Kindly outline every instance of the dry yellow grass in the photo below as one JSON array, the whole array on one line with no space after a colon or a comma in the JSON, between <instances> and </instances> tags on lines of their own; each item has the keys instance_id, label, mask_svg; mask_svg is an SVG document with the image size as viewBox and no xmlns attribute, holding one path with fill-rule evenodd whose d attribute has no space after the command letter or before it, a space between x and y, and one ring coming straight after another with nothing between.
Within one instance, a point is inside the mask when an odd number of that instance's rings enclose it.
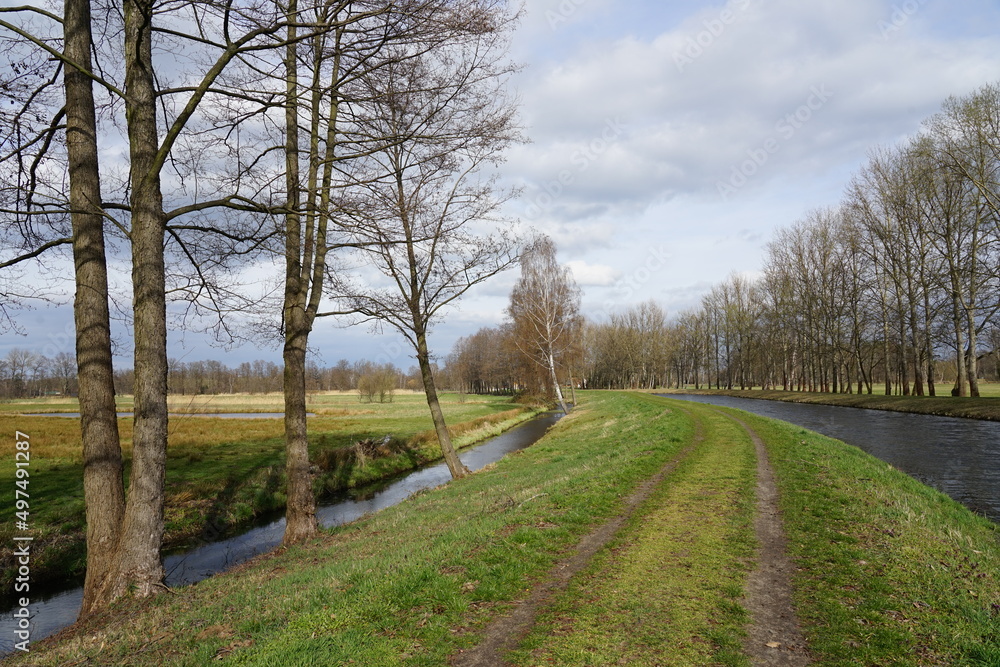
<instances>
[{"instance_id":1,"label":"dry yellow grass","mask_svg":"<svg viewBox=\"0 0 1000 667\"><path fill-rule=\"evenodd\" d=\"M215 419L208 417L173 417L169 425L169 449L197 448L203 449L237 440L257 441L280 437L283 433L283 422L279 419ZM0 433L14 434L16 429L30 436L32 457L46 459L65 459L76 462L82 462L82 442L79 421L73 418L29 417L13 415L0 415ZM123 451L126 456L131 456L133 420L129 418L121 418L119 424Z\"/></svg>"},{"instance_id":2,"label":"dry yellow grass","mask_svg":"<svg viewBox=\"0 0 1000 667\"><path fill-rule=\"evenodd\" d=\"M281 418L249 418L245 419L213 418L209 416L183 416L231 412L281 412L283 408L281 394L251 395L170 396L168 403L172 415L169 422L169 448L176 456L194 451L204 451L215 446L236 442L259 442L282 437L285 429ZM311 396L309 410L317 415L309 419L311 433L339 433L364 432L373 426L393 432L412 429L411 419L430 422L422 394L407 392L394 403L359 405L356 392L328 392ZM48 412L47 406L57 406L66 413L78 409L74 400L61 396L6 403L0 415L0 433L14 434L16 429L31 436L33 458L60 459L78 463L82 462L82 441L78 419L69 417L33 417L18 413ZM519 409L487 415L460 425L456 436L513 418ZM123 452L127 458L131 455L133 418L119 418ZM442 401L451 405L451 410L463 413L474 411L488 400L468 400L460 405L450 396ZM119 407L126 411L131 409L131 396L119 397ZM432 430L414 437L437 443Z\"/></svg>"}]
</instances>

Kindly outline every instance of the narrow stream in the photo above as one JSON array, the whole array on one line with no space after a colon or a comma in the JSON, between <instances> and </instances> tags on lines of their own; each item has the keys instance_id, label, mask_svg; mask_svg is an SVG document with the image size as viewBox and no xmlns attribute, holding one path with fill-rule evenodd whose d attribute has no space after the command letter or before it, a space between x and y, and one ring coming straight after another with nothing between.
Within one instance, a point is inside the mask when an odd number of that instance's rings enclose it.
<instances>
[{"instance_id":1,"label":"narrow stream","mask_svg":"<svg viewBox=\"0 0 1000 667\"><path fill-rule=\"evenodd\" d=\"M285 522L283 516L234 537L201 545L163 558L167 585L173 587L194 583L273 549L280 544ZM321 526L331 527L351 522L365 515L397 504L417 492L444 484L452 478L444 461L401 474L397 477L347 492L338 497L324 499L316 513ZM471 470L478 470L510 453L533 445L561 417L563 413L546 413L472 448L460 452L460 459ZM35 641L51 635L74 622L79 611L83 593L82 586L77 585L71 589L31 596L31 640ZM14 651L16 621L13 607L0 618L0 657Z\"/></svg>"},{"instance_id":2,"label":"narrow stream","mask_svg":"<svg viewBox=\"0 0 1000 667\"><path fill-rule=\"evenodd\" d=\"M823 405L805 404L714 395L693 395L663 394L664 398L673 398L735 408L792 423L854 445L928 485L943 492L972 510L1000 524L1000 422Z\"/></svg>"}]
</instances>

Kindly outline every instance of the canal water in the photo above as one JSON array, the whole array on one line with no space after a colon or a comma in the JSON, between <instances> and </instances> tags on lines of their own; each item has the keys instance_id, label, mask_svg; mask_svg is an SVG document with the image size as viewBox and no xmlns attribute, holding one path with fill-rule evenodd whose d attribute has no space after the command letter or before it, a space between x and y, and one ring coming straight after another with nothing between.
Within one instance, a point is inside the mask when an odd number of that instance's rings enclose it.
<instances>
[{"instance_id":1,"label":"canal water","mask_svg":"<svg viewBox=\"0 0 1000 667\"><path fill-rule=\"evenodd\" d=\"M164 556L164 566L167 574L165 582L168 586L180 586L197 582L273 549L279 545L284 531L285 520L282 516L234 537L197 546L186 551ZM317 518L322 526L331 527L351 522L365 515L397 504L417 492L447 483L451 478L445 462L441 462L402 474L392 479L347 492L338 497L325 499L317 509ZM460 452L460 458L470 470L478 470L510 453L523 449L535 443L563 414L548 412L479 445ZM46 595L31 595L31 640L35 641L51 635L75 621L82 599L82 587L77 585L67 590L54 591ZM0 618L0 658L14 650L16 622L11 609Z\"/></svg>"},{"instance_id":2,"label":"canal water","mask_svg":"<svg viewBox=\"0 0 1000 667\"><path fill-rule=\"evenodd\" d=\"M1000 422L842 407L723 396L670 394L663 397L730 407L792 423L854 445L928 485L943 492L972 510L1000 524Z\"/></svg>"}]
</instances>

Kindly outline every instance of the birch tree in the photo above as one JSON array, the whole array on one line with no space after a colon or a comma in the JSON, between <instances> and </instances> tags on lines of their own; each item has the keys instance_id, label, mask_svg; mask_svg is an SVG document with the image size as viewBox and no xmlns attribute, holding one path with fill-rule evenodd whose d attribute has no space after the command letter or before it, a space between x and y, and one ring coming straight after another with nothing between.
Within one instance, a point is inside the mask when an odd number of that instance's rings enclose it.
<instances>
[{"instance_id":1,"label":"birch tree","mask_svg":"<svg viewBox=\"0 0 1000 667\"><path fill-rule=\"evenodd\" d=\"M557 359L573 345L581 327L580 308L581 293L574 280L569 268L558 264L555 245L548 236L540 235L523 250L520 263L521 273L511 292L507 312L513 322L514 338L521 352L547 370L552 388L561 409L568 414L568 407L563 397L557 372Z\"/></svg>"}]
</instances>

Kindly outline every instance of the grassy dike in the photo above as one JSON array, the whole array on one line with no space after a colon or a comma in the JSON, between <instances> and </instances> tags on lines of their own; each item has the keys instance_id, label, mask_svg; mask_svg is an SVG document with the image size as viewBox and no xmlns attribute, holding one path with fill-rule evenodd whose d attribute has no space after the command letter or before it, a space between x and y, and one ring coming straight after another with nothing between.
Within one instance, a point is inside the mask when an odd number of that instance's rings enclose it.
<instances>
[{"instance_id":1,"label":"grassy dike","mask_svg":"<svg viewBox=\"0 0 1000 667\"><path fill-rule=\"evenodd\" d=\"M285 508L284 444L282 420L225 419L206 417L176 417L171 420L166 479L165 542L167 549L214 538L251 523L259 516ZM319 413L309 421L312 458L317 467L315 490L320 497L383 479L441 458L422 394L398 397L395 403L359 406L354 396L332 396L314 408ZM35 583L81 576L85 563L85 513L79 424L76 419L0 414L0 432L23 431L31 436L30 518L33 541L32 573ZM486 397L460 402L450 394L443 402L458 447L466 447L493 436L537 414L537 410L511 404L507 398ZM0 590L11 591L13 554L14 502L0 508ZM394 437L378 456L358 462L352 443L364 438L382 439L388 433ZM0 487L14 495L15 469L13 455L0 461ZM131 451L132 419L120 419L127 465ZM261 409L254 405L237 405L240 410ZM39 408L28 402L26 411Z\"/></svg>"},{"instance_id":2,"label":"grassy dike","mask_svg":"<svg viewBox=\"0 0 1000 667\"><path fill-rule=\"evenodd\" d=\"M690 455L685 456L614 541L568 589L557 598L511 660L518 665L692 665L747 665L746 658L741 654L742 628L749 618L739 603L754 554L753 522L755 503L756 463L754 447L745 430L732 421L703 409L694 414L702 434Z\"/></svg>"},{"instance_id":3,"label":"grassy dike","mask_svg":"<svg viewBox=\"0 0 1000 667\"><path fill-rule=\"evenodd\" d=\"M974 514L956 502L852 446L788 424L742 413L743 418L765 439L777 474L785 529L789 539L789 550L798 568L794 583L799 614L819 665L1000 665L1000 530L996 524Z\"/></svg>"}]
</instances>

